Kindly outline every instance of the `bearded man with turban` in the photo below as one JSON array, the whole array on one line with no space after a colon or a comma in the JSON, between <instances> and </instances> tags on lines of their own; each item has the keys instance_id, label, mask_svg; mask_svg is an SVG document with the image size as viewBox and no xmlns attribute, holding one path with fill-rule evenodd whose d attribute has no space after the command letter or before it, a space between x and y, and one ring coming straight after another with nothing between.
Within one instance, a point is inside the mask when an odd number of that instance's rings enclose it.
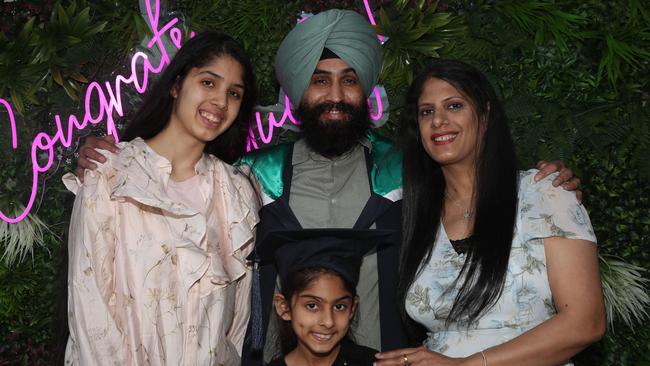
<instances>
[{"instance_id":1,"label":"bearded man with turban","mask_svg":"<svg viewBox=\"0 0 650 366\"><path fill-rule=\"evenodd\" d=\"M301 122L303 138L294 143L284 144L244 157L243 163L249 165L262 186L264 205L261 209L257 235L259 243L271 230L311 228L373 228L394 230L393 244L365 256L357 289L360 300L357 316L358 321L352 330L356 343L376 349L394 349L405 345L406 341L399 317L396 294L401 219L401 156L390 142L369 131L370 125L367 100L378 80L382 61L381 47L376 34L365 18L355 12L335 9L319 13L296 26L284 39L277 53L275 68L278 80L292 103ZM276 272L273 265L260 266L261 320L252 314L243 356L243 365L262 365L260 341L266 337L265 357L267 361L277 355L277 326L271 320L272 300L276 285Z\"/></svg>"}]
</instances>

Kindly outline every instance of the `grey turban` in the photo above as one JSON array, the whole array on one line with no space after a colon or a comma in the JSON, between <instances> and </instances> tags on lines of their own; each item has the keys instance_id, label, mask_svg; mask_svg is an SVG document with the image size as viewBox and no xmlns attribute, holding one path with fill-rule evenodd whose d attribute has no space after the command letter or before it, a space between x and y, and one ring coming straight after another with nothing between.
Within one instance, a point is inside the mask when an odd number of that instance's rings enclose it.
<instances>
[{"instance_id":1,"label":"grey turban","mask_svg":"<svg viewBox=\"0 0 650 366\"><path fill-rule=\"evenodd\" d=\"M279 82L294 106L298 106L304 93L307 88L324 48L328 48L355 70L366 96L370 95L378 80L381 69L382 57L381 47L375 32L366 19L355 11L332 9L318 14L298 24L285 38L281 44L276 57L275 70Z\"/></svg>"}]
</instances>

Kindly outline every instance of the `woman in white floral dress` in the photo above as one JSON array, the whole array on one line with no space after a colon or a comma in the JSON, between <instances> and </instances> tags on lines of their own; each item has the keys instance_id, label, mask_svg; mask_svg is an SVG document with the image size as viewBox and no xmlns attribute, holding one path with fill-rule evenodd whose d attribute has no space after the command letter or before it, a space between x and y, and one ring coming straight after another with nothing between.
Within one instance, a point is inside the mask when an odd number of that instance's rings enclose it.
<instances>
[{"instance_id":1,"label":"woman in white floral dress","mask_svg":"<svg viewBox=\"0 0 650 366\"><path fill-rule=\"evenodd\" d=\"M554 187L551 177L538 180L535 169L519 173L512 141L504 112L489 82L477 69L458 61L436 59L415 80L408 93L402 123L404 135L404 236L401 260L400 295L404 305L403 314L412 337L424 346L380 353L378 365L570 365L570 358L603 336L605 328L604 306L599 276L596 241L587 213L573 193Z\"/></svg>"},{"instance_id":2,"label":"woman in white floral dress","mask_svg":"<svg viewBox=\"0 0 650 366\"><path fill-rule=\"evenodd\" d=\"M66 365L238 365L249 314L251 272L245 259L252 249L258 208L256 192L246 176L224 161L232 161L242 154L256 93L255 82L251 65L241 46L229 36L209 32L198 35L183 45L144 100L143 105L126 130L118 154L104 153L106 159L94 171L86 170L83 182L70 174L64 178L65 184L76 196L70 227L69 252L68 308L70 335L66 352Z\"/></svg>"}]
</instances>

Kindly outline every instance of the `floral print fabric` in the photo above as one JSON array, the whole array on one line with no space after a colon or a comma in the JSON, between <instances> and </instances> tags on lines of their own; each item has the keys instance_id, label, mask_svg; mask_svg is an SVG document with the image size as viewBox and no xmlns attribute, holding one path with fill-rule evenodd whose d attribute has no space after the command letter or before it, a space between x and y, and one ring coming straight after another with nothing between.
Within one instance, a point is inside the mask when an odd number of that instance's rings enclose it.
<instances>
[{"instance_id":1,"label":"floral print fabric","mask_svg":"<svg viewBox=\"0 0 650 366\"><path fill-rule=\"evenodd\" d=\"M83 185L72 175L64 176L64 184L77 195L71 220L69 243L68 311L70 331L65 364L85 365L238 365L249 312L251 273L245 259L252 249L258 208L255 191L246 176L212 156L204 155L195 167L198 177L197 193L206 199L207 213L202 213L170 198L166 190L171 172L171 162L155 153L141 138L122 144L119 155L104 154L108 160L95 171L86 171Z\"/></svg>"},{"instance_id":2,"label":"floral print fabric","mask_svg":"<svg viewBox=\"0 0 650 366\"><path fill-rule=\"evenodd\" d=\"M503 293L493 308L471 325L455 323L445 324L447 316L462 283L462 279L455 283L465 259L465 254L456 254L441 224L429 262L422 264L418 275L407 293L406 308L409 316L426 327L428 331L424 345L431 350L453 357L465 357L490 347L509 341L546 320L556 314L546 272L546 262L543 239L556 236L571 239L580 239L597 242L586 209L576 201L575 194L552 186L554 175L535 183L533 179L538 170L520 172L518 214L516 226Z\"/></svg>"}]
</instances>

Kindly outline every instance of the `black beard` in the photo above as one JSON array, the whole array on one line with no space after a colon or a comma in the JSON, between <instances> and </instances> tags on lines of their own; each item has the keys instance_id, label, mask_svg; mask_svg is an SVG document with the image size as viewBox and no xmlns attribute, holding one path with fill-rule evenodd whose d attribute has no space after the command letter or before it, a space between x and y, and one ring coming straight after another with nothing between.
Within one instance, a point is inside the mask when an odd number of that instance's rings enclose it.
<instances>
[{"instance_id":1,"label":"black beard","mask_svg":"<svg viewBox=\"0 0 650 366\"><path fill-rule=\"evenodd\" d=\"M316 152L326 157L336 157L351 150L361 139L365 137L370 127L368 109L364 100L359 107L346 103L323 103L313 106L306 103L301 103L298 109L297 113L301 121L301 126L303 134L309 147ZM324 121L320 120L321 114L333 108L337 108L348 115L344 120Z\"/></svg>"}]
</instances>

